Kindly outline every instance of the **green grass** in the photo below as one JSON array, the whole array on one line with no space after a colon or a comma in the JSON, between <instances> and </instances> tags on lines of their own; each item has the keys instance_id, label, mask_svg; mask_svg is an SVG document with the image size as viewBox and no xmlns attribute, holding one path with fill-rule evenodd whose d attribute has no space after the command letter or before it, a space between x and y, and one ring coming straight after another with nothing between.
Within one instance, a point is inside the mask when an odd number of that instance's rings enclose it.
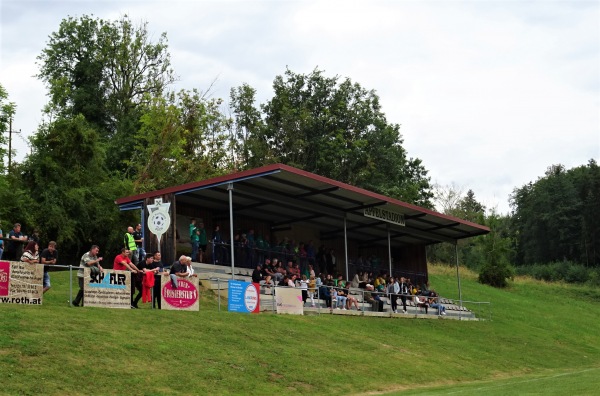
<instances>
[{"instance_id":1,"label":"green grass","mask_svg":"<svg viewBox=\"0 0 600 396\"><path fill-rule=\"evenodd\" d=\"M4 379L0 394L120 394L132 392L144 395L193 394L287 394L296 393L349 394L404 392L411 394L482 394L546 393L555 388L574 394L586 394L596 390L600 364L600 336L598 330L600 290L518 279L505 291L477 284L474 274L460 269L464 300L492 302L492 321L431 320L333 316L244 315L218 311L216 297L208 292L202 294L200 313L150 310L148 305L139 310L68 307L68 277L66 273L51 273L53 288L46 294L42 307L0 305L0 372ZM431 266L431 285L450 299L457 297L455 272L450 267ZM564 389L558 386L566 382L572 385Z\"/></svg>"}]
</instances>

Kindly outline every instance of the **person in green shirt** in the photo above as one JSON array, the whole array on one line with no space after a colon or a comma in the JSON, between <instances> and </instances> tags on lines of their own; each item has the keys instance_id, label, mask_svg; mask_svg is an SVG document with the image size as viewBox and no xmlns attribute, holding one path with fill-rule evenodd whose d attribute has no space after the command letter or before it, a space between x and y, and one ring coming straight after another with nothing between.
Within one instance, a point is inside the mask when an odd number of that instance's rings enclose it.
<instances>
[{"instance_id":1,"label":"person in green shirt","mask_svg":"<svg viewBox=\"0 0 600 396\"><path fill-rule=\"evenodd\" d=\"M189 228L190 239L192 247L192 253L191 255L192 261L197 261L198 256L199 244L199 236L197 232L195 231L197 230L196 223L196 219L192 218L191 217Z\"/></svg>"}]
</instances>

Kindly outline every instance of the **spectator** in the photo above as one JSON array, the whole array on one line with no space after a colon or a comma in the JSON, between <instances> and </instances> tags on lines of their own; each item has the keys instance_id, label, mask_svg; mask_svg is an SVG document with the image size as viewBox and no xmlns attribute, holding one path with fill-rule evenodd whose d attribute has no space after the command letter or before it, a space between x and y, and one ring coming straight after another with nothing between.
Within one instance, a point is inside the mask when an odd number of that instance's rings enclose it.
<instances>
[{"instance_id":1,"label":"spectator","mask_svg":"<svg viewBox=\"0 0 600 396\"><path fill-rule=\"evenodd\" d=\"M195 217L190 219L189 231L190 241L192 248L192 250L191 257L193 261L197 260L198 253L199 247L199 236L197 232L196 231L196 221Z\"/></svg>"},{"instance_id":2,"label":"spectator","mask_svg":"<svg viewBox=\"0 0 600 396\"><path fill-rule=\"evenodd\" d=\"M139 271L136 275L135 284L139 291L137 295L134 299L132 304L135 308L139 308L138 305L140 299L144 296L143 302L149 302L151 299L149 295L150 291L154 284L153 281L151 287L144 287L144 280L147 274L152 273L152 282L154 279L154 274L159 271L152 265L155 258L151 255L147 255L144 259L144 261L139 263Z\"/></svg>"},{"instance_id":3,"label":"spectator","mask_svg":"<svg viewBox=\"0 0 600 396\"><path fill-rule=\"evenodd\" d=\"M136 244L138 256L138 262L141 263L145 260L145 255L146 255L145 251L143 247L143 235L142 228L141 224L137 224L137 225L133 234L134 240Z\"/></svg>"},{"instance_id":4,"label":"spectator","mask_svg":"<svg viewBox=\"0 0 600 396\"><path fill-rule=\"evenodd\" d=\"M116 256L113 262L113 270L123 271L127 271L131 272L130 277L130 288L131 294L130 299L131 304L130 305L132 309L138 309L137 304L138 303L134 304L134 294L137 287L141 292L141 279L138 278L137 274L141 272L136 265L132 262L131 257L135 255L137 256L136 252L132 252L126 249L127 248L122 248L120 254ZM133 227L128 227L131 228L133 231Z\"/></svg>"},{"instance_id":5,"label":"spectator","mask_svg":"<svg viewBox=\"0 0 600 396\"><path fill-rule=\"evenodd\" d=\"M302 277L300 281L300 287L302 295L303 305L305 304L308 298L308 283L306 275L302 275Z\"/></svg>"},{"instance_id":6,"label":"spectator","mask_svg":"<svg viewBox=\"0 0 600 396\"><path fill-rule=\"evenodd\" d=\"M55 265L57 261L57 256L58 254L56 248L56 241L50 241L47 248L43 250L40 256L41 264L44 264L43 292L44 293L48 291L51 287L50 279L49 274L49 265Z\"/></svg>"},{"instance_id":7,"label":"spectator","mask_svg":"<svg viewBox=\"0 0 600 396\"><path fill-rule=\"evenodd\" d=\"M130 252L131 258L129 261L132 261L134 265L138 265L138 259L137 246L133 235L134 231L133 227L129 226L124 236L123 242L124 244L123 248Z\"/></svg>"},{"instance_id":8,"label":"spectator","mask_svg":"<svg viewBox=\"0 0 600 396\"><path fill-rule=\"evenodd\" d=\"M390 277L389 282L388 289L387 291L389 295L389 297L391 301L392 311L393 313L397 313L397 301L398 295L400 291L399 285L394 277Z\"/></svg>"},{"instance_id":9,"label":"spectator","mask_svg":"<svg viewBox=\"0 0 600 396\"><path fill-rule=\"evenodd\" d=\"M98 245L92 245L89 252L87 252L81 257L78 273L79 291L74 301L72 302L73 306L79 307L80 302L83 306L84 290L84 267L96 267L100 271L104 271L100 263L103 259L102 257L98 257L99 249Z\"/></svg>"},{"instance_id":10,"label":"spectator","mask_svg":"<svg viewBox=\"0 0 600 396\"><path fill-rule=\"evenodd\" d=\"M155 271L154 280L154 285L152 291L153 296L152 303L152 308L156 308L161 309L161 276L165 274L164 264L161 261L161 254L158 250L153 253L153 259L151 264L147 264L147 268Z\"/></svg>"},{"instance_id":11,"label":"spectator","mask_svg":"<svg viewBox=\"0 0 600 396\"><path fill-rule=\"evenodd\" d=\"M206 252L208 243L207 233L203 223L201 221L200 223L196 229L196 231L198 242L198 262L203 263L204 261L204 253ZM190 261L194 261L196 260L192 260Z\"/></svg>"},{"instance_id":12,"label":"spectator","mask_svg":"<svg viewBox=\"0 0 600 396\"><path fill-rule=\"evenodd\" d=\"M178 287L177 281L179 277L184 278L189 276L189 269L188 265L191 264L192 259L188 256L182 255L179 259L172 264L170 270L170 277L173 289L177 289Z\"/></svg>"},{"instance_id":13,"label":"spectator","mask_svg":"<svg viewBox=\"0 0 600 396\"><path fill-rule=\"evenodd\" d=\"M12 230L8 234L9 241L7 243L6 251L8 258L16 260L21 257L22 253L21 249L22 245L17 241L26 241L27 237L21 232L21 223L15 223Z\"/></svg>"},{"instance_id":14,"label":"spectator","mask_svg":"<svg viewBox=\"0 0 600 396\"><path fill-rule=\"evenodd\" d=\"M375 291L374 285L368 284L366 286L366 291L364 294L364 301L368 302L368 303L372 304L373 308L374 311L378 312L382 312L383 310L383 302L380 297Z\"/></svg>"},{"instance_id":15,"label":"spectator","mask_svg":"<svg viewBox=\"0 0 600 396\"><path fill-rule=\"evenodd\" d=\"M429 305L427 299L425 298L420 297L419 295L415 295L414 298L415 303L416 307L420 308L424 308L426 314L428 313L428 309Z\"/></svg>"},{"instance_id":16,"label":"spectator","mask_svg":"<svg viewBox=\"0 0 600 396\"><path fill-rule=\"evenodd\" d=\"M260 283L263 279L263 277L261 267L260 265L257 265L252 274L252 282L256 283Z\"/></svg>"},{"instance_id":17,"label":"spectator","mask_svg":"<svg viewBox=\"0 0 600 396\"><path fill-rule=\"evenodd\" d=\"M350 294L348 286L348 285L347 281L344 286L343 292L347 299L347 303L346 306L350 311L352 308L352 304L354 304L356 308L356 310L359 310L358 302L357 298L356 298L351 295Z\"/></svg>"},{"instance_id":18,"label":"spectator","mask_svg":"<svg viewBox=\"0 0 600 396\"><path fill-rule=\"evenodd\" d=\"M29 263L30 264L38 264L39 262L39 254L38 250L39 248L37 242L33 241L29 241L21 257L20 261Z\"/></svg>"},{"instance_id":19,"label":"spectator","mask_svg":"<svg viewBox=\"0 0 600 396\"><path fill-rule=\"evenodd\" d=\"M409 291L409 287L404 277L401 277L400 280L399 290L400 296L403 306L403 313L407 314L407 309L406 305L407 297L410 293Z\"/></svg>"},{"instance_id":20,"label":"spectator","mask_svg":"<svg viewBox=\"0 0 600 396\"><path fill-rule=\"evenodd\" d=\"M430 307L431 307L438 310L438 315L446 315L446 311L445 306L440 303L439 300L439 296L435 292L429 300L428 301Z\"/></svg>"},{"instance_id":21,"label":"spectator","mask_svg":"<svg viewBox=\"0 0 600 396\"><path fill-rule=\"evenodd\" d=\"M311 275L309 280L308 283L308 296L310 297L311 301L311 307L315 307L314 297L317 290L317 283L316 279L314 275Z\"/></svg>"}]
</instances>

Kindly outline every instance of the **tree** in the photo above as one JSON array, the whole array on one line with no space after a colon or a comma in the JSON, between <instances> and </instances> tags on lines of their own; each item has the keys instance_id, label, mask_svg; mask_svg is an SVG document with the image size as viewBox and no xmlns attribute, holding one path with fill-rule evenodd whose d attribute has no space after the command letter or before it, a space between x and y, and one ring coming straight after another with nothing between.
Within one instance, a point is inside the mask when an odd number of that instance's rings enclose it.
<instances>
[{"instance_id":1,"label":"tree","mask_svg":"<svg viewBox=\"0 0 600 396\"><path fill-rule=\"evenodd\" d=\"M141 114L139 107L145 100L162 95L166 87L174 81L174 75L170 65L166 34L161 35L156 43L151 43L147 22L135 27L126 15L114 22L86 16L76 19L70 16L62 21L58 31L51 34L47 46L38 57L40 71L38 75L48 86L51 100L47 112L69 118L82 114L87 122L96 128L115 160L108 162L112 169L126 172L126 160L130 158Z\"/></svg>"},{"instance_id":2,"label":"tree","mask_svg":"<svg viewBox=\"0 0 600 396\"><path fill-rule=\"evenodd\" d=\"M375 92L367 90L347 78L327 77L318 68L306 75L294 73L288 69L283 76L277 76L273 82L274 96L261 106L262 117L254 106L254 91L245 85L232 92L233 114L238 118L236 122L243 134L243 150L242 160L247 158L246 167L267 163L280 162L328 177L421 205L430 206L431 192L427 171L420 160L408 157L403 147L398 125L388 123L379 103L379 99Z\"/></svg>"},{"instance_id":3,"label":"tree","mask_svg":"<svg viewBox=\"0 0 600 396\"><path fill-rule=\"evenodd\" d=\"M135 154L130 165L136 175L135 184L135 192L144 192L203 179L222 174L227 168L229 161L227 157L227 148L226 119L219 110L220 100L207 100L196 91L180 91L177 95L171 94L164 98L154 98L149 105L144 107L140 130L136 135Z\"/></svg>"},{"instance_id":4,"label":"tree","mask_svg":"<svg viewBox=\"0 0 600 396\"><path fill-rule=\"evenodd\" d=\"M56 240L62 252L79 255L93 243L101 245L105 250L112 251L120 244L121 224L122 220L118 209L114 204L115 197L132 193L131 183L117 176L112 176L105 167L105 152L95 128L88 123L83 116L79 115L73 118L60 118L40 130L31 140L33 151L26 159L19 169L23 185L28 187L27 195L30 201L28 208L33 217L31 222L41 230L42 241Z\"/></svg>"}]
</instances>

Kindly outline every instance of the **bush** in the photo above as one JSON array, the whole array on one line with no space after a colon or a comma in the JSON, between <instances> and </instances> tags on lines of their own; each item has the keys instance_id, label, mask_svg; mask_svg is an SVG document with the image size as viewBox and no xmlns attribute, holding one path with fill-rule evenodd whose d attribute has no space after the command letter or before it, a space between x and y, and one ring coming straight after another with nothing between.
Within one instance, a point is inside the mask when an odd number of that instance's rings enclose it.
<instances>
[{"instance_id":1,"label":"bush","mask_svg":"<svg viewBox=\"0 0 600 396\"><path fill-rule=\"evenodd\" d=\"M507 280L513 278L513 272L510 266L506 263L485 263L481 268L478 279L480 283L490 285L490 286L503 288L507 286L508 284Z\"/></svg>"}]
</instances>

